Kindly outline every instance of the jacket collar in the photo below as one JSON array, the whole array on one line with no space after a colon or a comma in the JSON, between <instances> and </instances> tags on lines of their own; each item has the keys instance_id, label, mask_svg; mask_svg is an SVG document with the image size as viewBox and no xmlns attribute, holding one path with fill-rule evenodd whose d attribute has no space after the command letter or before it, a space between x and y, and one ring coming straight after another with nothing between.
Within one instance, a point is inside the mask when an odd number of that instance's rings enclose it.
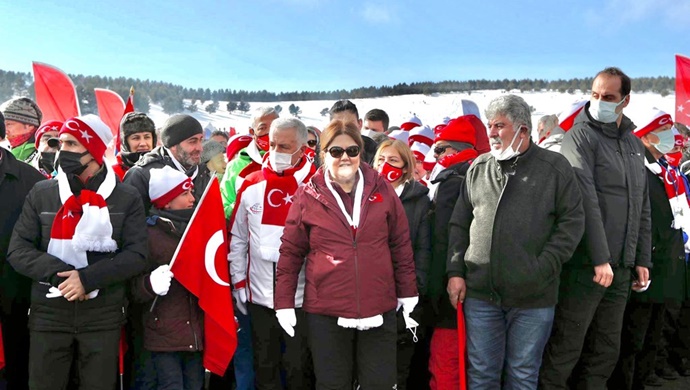
<instances>
[{"instance_id":1,"label":"jacket collar","mask_svg":"<svg viewBox=\"0 0 690 390\"><path fill-rule=\"evenodd\" d=\"M600 132L607 137L611 138L620 139L628 133L631 133L636 127L628 117L623 114L620 126L617 125L616 122L610 123L604 123L594 120L589 113L590 102L587 102L585 106L577 116L574 123L585 122L589 122L589 126Z\"/></svg>"}]
</instances>

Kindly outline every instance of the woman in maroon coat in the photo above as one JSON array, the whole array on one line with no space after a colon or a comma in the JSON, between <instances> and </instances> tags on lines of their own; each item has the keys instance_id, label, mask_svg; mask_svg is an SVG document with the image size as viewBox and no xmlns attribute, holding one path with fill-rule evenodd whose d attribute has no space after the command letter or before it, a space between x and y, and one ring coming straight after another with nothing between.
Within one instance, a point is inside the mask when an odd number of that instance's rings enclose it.
<instances>
[{"instance_id":1,"label":"woman in maroon coat","mask_svg":"<svg viewBox=\"0 0 690 390\"><path fill-rule=\"evenodd\" d=\"M324 131L321 142L323 167L314 175L309 184L299 189L295 195L286 222L276 275L275 306L278 320L288 334L293 334L295 294L299 273L306 261L306 282L303 309L307 314L309 343L312 352L318 389L351 389L353 369L363 389L392 389L396 383L396 309L399 305L409 314L418 302L413 255L406 216L400 200L391 186L366 164L360 164L360 153L364 145L358 129L353 123L334 121Z\"/></svg>"}]
</instances>

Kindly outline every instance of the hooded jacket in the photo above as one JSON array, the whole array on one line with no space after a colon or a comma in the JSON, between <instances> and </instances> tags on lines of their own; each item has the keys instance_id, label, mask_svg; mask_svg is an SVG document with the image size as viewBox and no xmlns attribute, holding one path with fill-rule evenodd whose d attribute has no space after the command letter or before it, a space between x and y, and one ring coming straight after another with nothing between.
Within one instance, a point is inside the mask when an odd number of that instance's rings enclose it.
<instances>
[{"instance_id":1,"label":"hooded jacket","mask_svg":"<svg viewBox=\"0 0 690 390\"><path fill-rule=\"evenodd\" d=\"M332 194L326 186L324 170L318 170L309 183L298 190L288 215L283 236L276 276L275 309L294 308L299 273L306 261L306 280L303 310L309 313L348 318L367 318L395 309L397 305L397 298L417 296L414 263L408 225L403 207L393 188L375 171L365 164L360 164L364 182L360 225L354 234Z\"/></svg>"},{"instance_id":2,"label":"hooded jacket","mask_svg":"<svg viewBox=\"0 0 690 390\"><path fill-rule=\"evenodd\" d=\"M230 218L234 207L238 190L242 187L242 182L250 173L261 170L262 158L265 152L257 147L255 142L252 141L249 146L241 150L234 159L229 162L220 183L220 187L226 218Z\"/></svg>"},{"instance_id":3,"label":"hooded jacket","mask_svg":"<svg viewBox=\"0 0 690 390\"><path fill-rule=\"evenodd\" d=\"M156 168L161 168L167 165L174 169L178 169L164 147L160 146L154 149L140 158L136 165L127 171L123 182L130 185L138 190L143 201L146 212L151 209L151 201L149 195L149 190L150 170ZM209 182L211 177L205 164L199 164L197 172L197 165L185 172L189 177L193 177L193 194L197 204ZM196 176L192 175L196 172Z\"/></svg>"},{"instance_id":4,"label":"hooded jacket","mask_svg":"<svg viewBox=\"0 0 690 390\"><path fill-rule=\"evenodd\" d=\"M585 233L568 266L593 266L609 263L613 266L631 267L638 265L651 268L651 219L647 175L644 160L645 148L641 141L632 132L636 126L623 114L620 126L615 123L604 124L593 119L589 113L590 102L584 108L576 117L574 125L564 136L561 148L561 152L573 166L582 196L585 213Z\"/></svg>"},{"instance_id":5,"label":"hooded jacket","mask_svg":"<svg viewBox=\"0 0 690 390\"><path fill-rule=\"evenodd\" d=\"M459 276L465 278L467 289L466 296L490 302L497 306L520 308L539 308L553 306L557 303L561 266L569 260L583 233L585 220L581 197L573 171L566 159L557 153L541 149L531 142L528 149L519 156L507 161L497 161L490 153L479 156L469 169L450 220L450 226L447 271L449 277Z\"/></svg>"},{"instance_id":6,"label":"hooded jacket","mask_svg":"<svg viewBox=\"0 0 690 390\"><path fill-rule=\"evenodd\" d=\"M15 227L9 249L8 260L17 271L33 280L31 295L30 329L37 331L79 332L117 329L126 321L126 286L129 279L145 270L147 252L147 236L144 212L140 198L136 190L130 186L117 182L113 191L106 200L113 230L112 237L117 243L117 251L113 253L87 252L88 266L79 270L79 276L86 293L99 289L98 297L92 299L70 302L63 298L46 298L51 286L57 287L65 279L56 276L58 272L73 270L72 266L47 252L53 221L61 206L57 180L45 180L36 184L27 196L22 213ZM102 168L83 188L97 190L105 177L106 170ZM69 182L73 192L82 185L78 178L72 177Z\"/></svg>"}]
</instances>

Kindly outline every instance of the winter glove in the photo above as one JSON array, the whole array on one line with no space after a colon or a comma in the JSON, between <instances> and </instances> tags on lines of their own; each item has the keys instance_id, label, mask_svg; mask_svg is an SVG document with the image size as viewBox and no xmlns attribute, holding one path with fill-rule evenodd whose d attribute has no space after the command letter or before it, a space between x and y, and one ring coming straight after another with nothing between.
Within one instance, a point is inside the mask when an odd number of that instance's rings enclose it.
<instances>
[{"instance_id":1,"label":"winter glove","mask_svg":"<svg viewBox=\"0 0 690 390\"><path fill-rule=\"evenodd\" d=\"M396 311L400 309L400 307L402 307L404 312L408 313L408 317L411 312L412 313L417 304L419 300L419 296L413 296L415 297L401 298L397 298L398 304Z\"/></svg>"},{"instance_id":2,"label":"winter glove","mask_svg":"<svg viewBox=\"0 0 690 390\"><path fill-rule=\"evenodd\" d=\"M297 321L295 311L293 307L289 309L280 309L276 310L276 316L280 325L283 329L290 337L294 337L295 332L294 327Z\"/></svg>"},{"instance_id":3,"label":"winter glove","mask_svg":"<svg viewBox=\"0 0 690 390\"><path fill-rule=\"evenodd\" d=\"M47 298L54 298L61 297L62 295L61 291L56 287L51 286L48 293L46 295ZM99 290L97 289L86 295L87 299L92 299L98 296L98 294Z\"/></svg>"},{"instance_id":4,"label":"winter glove","mask_svg":"<svg viewBox=\"0 0 690 390\"><path fill-rule=\"evenodd\" d=\"M152 289L157 295L162 296L166 295L168 293L173 275L169 268L168 264L160 266L153 271L151 273L149 277Z\"/></svg>"},{"instance_id":5,"label":"winter glove","mask_svg":"<svg viewBox=\"0 0 690 390\"><path fill-rule=\"evenodd\" d=\"M236 305L238 309L242 314L246 315L248 314L246 306L247 298L246 289L244 288L235 288L237 289L233 289L232 294L235 300Z\"/></svg>"}]
</instances>

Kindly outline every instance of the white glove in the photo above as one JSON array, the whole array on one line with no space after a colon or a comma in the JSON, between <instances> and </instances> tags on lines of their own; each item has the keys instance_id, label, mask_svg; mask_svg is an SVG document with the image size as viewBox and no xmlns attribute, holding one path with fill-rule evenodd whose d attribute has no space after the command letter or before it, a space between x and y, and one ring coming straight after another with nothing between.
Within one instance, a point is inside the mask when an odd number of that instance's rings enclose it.
<instances>
[{"instance_id":1,"label":"white glove","mask_svg":"<svg viewBox=\"0 0 690 390\"><path fill-rule=\"evenodd\" d=\"M56 287L53 287L51 286L48 293L46 295L47 298L52 298L61 297L62 295L61 291Z\"/></svg>"},{"instance_id":2,"label":"white glove","mask_svg":"<svg viewBox=\"0 0 690 390\"><path fill-rule=\"evenodd\" d=\"M62 295L61 291L56 287L51 286L48 293L46 295L47 298L54 298L61 297ZM86 295L88 299L92 299L98 296L98 294L99 290L97 289Z\"/></svg>"},{"instance_id":3,"label":"white glove","mask_svg":"<svg viewBox=\"0 0 690 390\"><path fill-rule=\"evenodd\" d=\"M169 265L165 264L160 266L153 271L151 273L149 277L152 288L155 293L160 296L164 296L168 293L173 275L169 268Z\"/></svg>"},{"instance_id":4,"label":"white glove","mask_svg":"<svg viewBox=\"0 0 690 390\"><path fill-rule=\"evenodd\" d=\"M418 304L419 299L418 295L413 297L403 298L397 298L398 304L397 309L396 311L400 309L400 307L402 307L404 312L408 314L412 313L417 304Z\"/></svg>"},{"instance_id":5,"label":"white glove","mask_svg":"<svg viewBox=\"0 0 690 390\"><path fill-rule=\"evenodd\" d=\"M294 308L289 309L280 309L276 310L276 316L280 325L283 329L290 337L294 337L295 332L293 327L296 326L296 316Z\"/></svg>"},{"instance_id":6,"label":"white glove","mask_svg":"<svg viewBox=\"0 0 690 390\"><path fill-rule=\"evenodd\" d=\"M248 313L246 307L247 298L246 289L244 288L237 288L239 289L234 289L232 292L233 297L235 298L235 302L238 309L242 314L247 315Z\"/></svg>"}]
</instances>

